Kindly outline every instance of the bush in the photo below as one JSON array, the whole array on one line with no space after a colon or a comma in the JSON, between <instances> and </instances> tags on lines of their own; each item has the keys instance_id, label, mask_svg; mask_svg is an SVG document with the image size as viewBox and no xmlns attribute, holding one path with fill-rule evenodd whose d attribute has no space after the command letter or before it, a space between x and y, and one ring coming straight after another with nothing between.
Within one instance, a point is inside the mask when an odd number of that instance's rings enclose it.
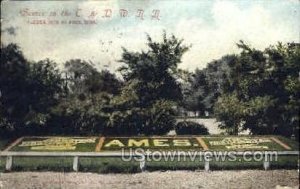
<instances>
[{"instance_id":1,"label":"bush","mask_svg":"<svg viewBox=\"0 0 300 189\"><path fill-rule=\"evenodd\" d=\"M140 110L132 109L131 110L125 111L113 111L109 117L107 126L104 131L104 135L113 135L122 136L120 135L127 136L138 135L140 132L140 130L143 125L145 121L145 117Z\"/></svg>"},{"instance_id":2,"label":"bush","mask_svg":"<svg viewBox=\"0 0 300 189\"><path fill-rule=\"evenodd\" d=\"M128 110L124 109L121 109L117 111L115 110L111 112L108 123L108 127L105 130L105 135L124 135L128 136L135 135L163 135L167 133L174 127L175 123L173 104L171 101L163 100L156 100L151 106L144 108L134 107Z\"/></svg>"},{"instance_id":3,"label":"bush","mask_svg":"<svg viewBox=\"0 0 300 189\"><path fill-rule=\"evenodd\" d=\"M175 127L175 132L176 130L177 135L198 135L196 134L204 135L208 135L209 133L207 128L202 124L196 123L197 122L187 121L181 121L183 122L178 122Z\"/></svg>"},{"instance_id":4,"label":"bush","mask_svg":"<svg viewBox=\"0 0 300 189\"><path fill-rule=\"evenodd\" d=\"M151 107L147 109L146 114L147 116L148 114L148 119L147 122L150 123L145 125L142 130L143 134L148 135L164 135L168 133L174 126L176 122L175 115L174 104L172 101L164 100L157 100Z\"/></svg>"},{"instance_id":5,"label":"bush","mask_svg":"<svg viewBox=\"0 0 300 189\"><path fill-rule=\"evenodd\" d=\"M46 123L46 128L44 129L44 133L40 133L46 135L52 134L50 135L98 135L103 134L108 120L108 117L102 109L105 105L103 101L103 96L97 97L95 96L93 100L88 98L84 100L77 99L76 97L67 99L63 101L57 106L53 108L49 117Z\"/></svg>"}]
</instances>

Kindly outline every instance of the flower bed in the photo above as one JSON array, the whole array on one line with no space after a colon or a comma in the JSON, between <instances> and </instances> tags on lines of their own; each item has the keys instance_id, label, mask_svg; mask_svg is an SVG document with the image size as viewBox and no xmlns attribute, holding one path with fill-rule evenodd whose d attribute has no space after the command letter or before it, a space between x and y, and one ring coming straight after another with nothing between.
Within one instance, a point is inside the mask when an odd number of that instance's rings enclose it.
<instances>
[{"instance_id":1,"label":"flower bed","mask_svg":"<svg viewBox=\"0 0 300 189\"><path fill-rule=\"evenodd\" d=\"M298 150L299 144L286 138L275 136L238 136L240 137L232 136L188 136L182 137L178 136L176 137L23 137L17 140L7 147L5 150L12 151L63 151L86 152L118 151L140 148L152 150L172 151L176 150L193 151L205 151L207 150L216 151L281 151Z\"/></svg>"}]
</instances>

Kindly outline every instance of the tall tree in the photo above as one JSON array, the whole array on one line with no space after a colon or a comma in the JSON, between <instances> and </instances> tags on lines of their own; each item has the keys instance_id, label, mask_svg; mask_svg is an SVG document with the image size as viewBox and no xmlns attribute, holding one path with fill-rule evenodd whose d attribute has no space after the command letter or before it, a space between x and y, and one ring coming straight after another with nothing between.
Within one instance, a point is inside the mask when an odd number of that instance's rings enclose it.
<instances>
[{"instance_id":1,"label":"tall tree","mask_svg":"<svg viewBox=\"0 0 300 189\"><path fill-rule=\"evenodd\" d=\"M148 48L146 51L138 52L131 52L124 48L121 61L123 65L119 70L124 78L126 83L122 89L121 94L112 99L112 106L114 111L111 112L109 126L112 128L118 128L117 132L129 135L143 134L148 135L166 134L175 125L174 110L174 102L179 101L182 97L180 85L178 81L178 75L182 73L177 67L181 60L182 55L189 49L181 43L184 41L178 39L172 35L169 39L164 32L162 42L154 42L150 36L147 36L148 44L147 42Z\"/></svg>"},{"instance_id":2,"label":"tall tree","mask_svg":"<svg viewBox=\"0 0 300 189\"><path fill-rule=\"evenodd\" d=\"M135 89L139 98L139 102L141 106L146 106L152 103L156 100L161 99L176 101L180 100L182 97L180 86L176 79L178 71L177 65L181 62L181 58L185 52L190 48L182 44L183 40L179 40L173 34L169 39L164 31L162 42L154 42L148 34L147 38L148 42L148 50L140 52L130 52L124 48L123 49L122 59L119 61L125 64L119 69L122 75L127 82L131 80L137 80L137 84L135 87Z\"/></svg>"},{"instance_id":3,"label":"tall tree","mask_svg":"<svg viewBox=\"0 0 300 189\"><path fill-rule=\"evenodd\" d=\"M1 111L0 109L1 126L12 131L16 131L22 133L38 131L39 127L44 125L51 107L57 103L62 87L62 82L59 71L55 68L55 64L49 60L45 60L37 62L30 62L26 60L18 46L14 44L9 44L9 45L1 47L0 83L0 94ZM36 129L30 129L33 125Z\"/></svg>"},{"instance_id":4,"label":"tall tree","mask_svg":"<svg viewBox=\"0 0 300 189\"><path fill-rule=\"evenodd\" d=\"M13 130L16 126L21 124L28 111L27 94L25 93L26 89L26 77L29 71L29 66L20 49L16 44L10 44L6 46L1 46L0 76L0 101L1 107L0 111L1 117L0 115L2 132L7 129Z\"/></svg>"}]
</instances>

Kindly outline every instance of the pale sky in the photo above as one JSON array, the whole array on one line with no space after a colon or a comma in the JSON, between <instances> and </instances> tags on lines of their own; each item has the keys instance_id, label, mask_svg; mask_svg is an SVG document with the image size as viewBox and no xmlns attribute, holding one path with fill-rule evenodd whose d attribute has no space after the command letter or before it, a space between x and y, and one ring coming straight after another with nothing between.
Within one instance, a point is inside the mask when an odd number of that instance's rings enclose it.
<instances>
[{"instance_id":1,"label":"pale sky","mask_svg":"<svg viewBox=\"0 0 300 189\"><path fill-rule=\"evenodd\" d=\"M79 58L93 62L99 68L107 68L113 71L120 66L119 60L122 52L121 46L133 51L139 51L146 47L146 32L155 39L161 40L163 30L180 38L184 39L185 44L193 46L184 56L180 67L192 71L197 67L202 69L209 62L224 55L238 52L236 44L239 40L243 40L255 48L262 49L278 42L300 42L300 4L298 0L229 0L225 1L217 0L213 1L201 0L99 0L96 1L1 1L1 18L2 22L1 33L1 42L5 44L13 42L19 45L27 58L34 61L49 58L61 65L69 59ZM95 18L96 24L85 25L81 24L73 25L60 23L61 21L93 19L88 17L92 11L98 12ZM28 24L34 20L43 20L47 22L51 20L57 20L60 24L55 25L35 24ZM119 9L128 9L128 17L121 19ZM112 9L112 18L103 18L106 9ZM28 16L28 12L44 12L45 16ZM137 17L138 9L144 10L144 21ZM153 10L159 10L159 20L152 19ZM61 16L62 10L67 10L72 14L69 16ZM56 12L57 16L49 16L50 12ZM77 9L80 9L78 18L75 14ZM21 13L27 15L22 17Z\"/></svg>"}]
</instances>

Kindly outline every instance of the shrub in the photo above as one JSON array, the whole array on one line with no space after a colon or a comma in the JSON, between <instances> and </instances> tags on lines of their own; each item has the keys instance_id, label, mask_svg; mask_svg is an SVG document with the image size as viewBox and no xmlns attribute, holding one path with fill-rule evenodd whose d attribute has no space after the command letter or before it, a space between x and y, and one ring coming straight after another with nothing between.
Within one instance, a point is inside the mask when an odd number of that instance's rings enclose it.
<instances>
[{"instance_id":1,"label":"shrub","mask_svg":"<svg viewBox=\"0 0 300 189\"><path fill-rule=\"evenodd\" d=\"M105 136L106 135L118 135L118 136L122 135L129 136L136 135L140 133L141 126L143 125L145 118L141 112L141 111L134 109L130 109L132 110L122 111L113 111L110 115L107 126L104 131Z\"/></svg>"},{"instance_id":2,"label":"shrub","mask_svg":"<svg viewBox=\"0 0 300 189\"><path fill-rule=\"evenodd\" d=\"M174 103L172 101L164 100L157 100L151 107L147 109L146 114L148 117L147 121L148 123L142 129L143 134L148 135L163 135L168 133L174 126L176 122L175 117Z\"/></svg>"},{"instance_id":3,"label":"shrub","mask_svg":"<svg viewBox=\"0 0 300 189\"><path fill-rule=\"evenodd\" d=\"M204 135L208 135L209 133L207 128L202 124L196 123L197 122L187 121L181 121L183 122L178 122L175 127L175 132L176 130L177 135L195 135L199 134Z\"/></svg>"},{"instance_id":4,"label":"shrub","mask_svg":"<svg viewBox=\"0 0 300 189\"><path fill-rule=\"evenodd\" d=\"M171 101L163 100L156 100L151 106L144 108L137 107L133 107L129 110L125 109L121 109L112 111L109 117L108 126L105 130L105 135L128 135L126 136L135 135L163 135L167 133L174 127L175 123L173 104Z\"/></svg>"},{"instance_id":5,"label":"shrub","mask_svg":"<svg viewBox=\"0 0 300 189\"><path fill-rule=\"evenodd\" d=\"M98 99L96 96L93 100L89 99L82 100L75 98L77 97L67 99L63 101L57 106L53 108L49 117L46 123L46 127L43 134L62 135L96 135L103 134L105 128L107 123L108 117L101 108L105 107L105 102L101 102L104 100L101 95Z\"/></svg>"}]
</instances>

